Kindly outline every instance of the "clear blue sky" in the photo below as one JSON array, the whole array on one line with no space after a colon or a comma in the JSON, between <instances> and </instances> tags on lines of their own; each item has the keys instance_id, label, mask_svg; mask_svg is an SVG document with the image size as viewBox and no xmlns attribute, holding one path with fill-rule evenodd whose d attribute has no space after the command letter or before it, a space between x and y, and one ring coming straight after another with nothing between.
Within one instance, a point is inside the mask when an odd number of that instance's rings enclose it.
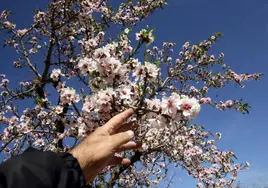
<instances>
[{"instance_id":1,"label":"clear blue sky","mask_svg":"<svg viewBox=\"0 0 268 188\"><path fill-rule=\"evenodd\" d=\"M208 37L215 32L223 32L224 36L217 45L212 50L217 53L222 50L225 54L225 59L226 63L232 66L234 70L240 73L247 72L262 72L268 76L268 4L267 0L227 0L223 1L217 0L172 0L164 10L159 10L145 22L136 27L143 28L147 25L156 29L155 33L158 41L172 41L178 44L178 49L187 40L195 43ZM251 163L251 169L240 173L240 179L243 185L251 185L255 183L262 185L268 185L268 115L267 111L268 105L267 95L268 87L268 79L265 75L259 82L248 82L245 88L241 89L235 86L231 86L223 90L213 92L212 98L217 94L223 99L238 99L243 98L253 106L249 115L243 115L233 112L221 112L215 109L204 107L196 122L200 124L204 124L208 129L214 132L218 131L222 132L223 137L218 146L223 149L232 149L236 154L241 162L248 161ZM0 2L0 10L7 8L16 13L15 17L18 27L23 27L32 21L32 9L42 7L46 1L26 0L28 1L14 0ZM0 48L0 72L7 74L9 78L16 80L20 79L22 75L13 71L12 64L14 57L13 51ZM174 183L173 187L194 187L195 182L181 171L175 169L176 179L182 177L183 183ZM1 35L0 40L3 41L3 35Z\"/></svg>"}]
</instances>

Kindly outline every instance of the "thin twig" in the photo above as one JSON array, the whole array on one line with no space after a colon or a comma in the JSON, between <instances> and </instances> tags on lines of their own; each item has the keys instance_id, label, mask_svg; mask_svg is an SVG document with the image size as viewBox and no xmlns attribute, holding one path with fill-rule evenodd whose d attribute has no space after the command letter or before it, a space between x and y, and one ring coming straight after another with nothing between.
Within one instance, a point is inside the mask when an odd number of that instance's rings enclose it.
<instances>
[{"instance_id":1,"label":"thin twig","mask_svg":"<svg viewBox=\"0 0 268 188\"><path fill-rule=\"evenodd\" d=\"M24 40L20 39L20 43L23 51L24 56L27 62L27 63L31 69L37 76L39 78L41 78L41 75L38 71L33 65L30 60L23 41Z\"/></svg>"}]
</instances>

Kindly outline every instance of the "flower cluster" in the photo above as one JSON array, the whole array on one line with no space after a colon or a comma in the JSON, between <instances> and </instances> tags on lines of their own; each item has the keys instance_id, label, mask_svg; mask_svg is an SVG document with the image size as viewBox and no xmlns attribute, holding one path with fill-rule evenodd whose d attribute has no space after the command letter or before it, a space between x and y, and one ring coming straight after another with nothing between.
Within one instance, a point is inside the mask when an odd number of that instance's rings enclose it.
<instances>
[{"instance_id":1,"label":"flower cluster","mask_svg":"<svg viewBox=\"0 0 268 188\"><path fill-rule=\"evenodd\" d=\"M78 66L80 70L83 75L92 75L92 77L96 78L97 76L96 75L103 78L102 83L107 84L114 82L115 78L119 83L119 81L124 80L126 75L128 71L126 65L124 65L118 60L117 55L118 43L113 43L115 44L109 44L101 48L98 48L95 50L92 58L86 57L81 58L79 61Z\"/></svg>"},{"instance_id":2,"label":"flower cluster","mask_svg":"<svg viewBox=\"0 0 268 188\"><path fill-rule=\"evenodd\" d=\"M181 111L183 116L188 119L190 120L195 118L199 112L200 110L200 105L198 101L194 98L189 98L188 96L182 95L181 96L176 93L172 93L170 97L163 97L161 105L162 110L163 114L169 115L170 117L174 117L178 116L178 112Z\"/></svg>"}]
</instances>

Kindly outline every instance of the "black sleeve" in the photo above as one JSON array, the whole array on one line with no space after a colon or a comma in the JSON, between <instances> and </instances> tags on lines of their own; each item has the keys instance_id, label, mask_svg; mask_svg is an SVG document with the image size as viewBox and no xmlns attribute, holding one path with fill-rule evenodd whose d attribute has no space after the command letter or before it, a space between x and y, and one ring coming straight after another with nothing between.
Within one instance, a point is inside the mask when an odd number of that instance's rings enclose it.
<instances>
[{"instance_id":1,"label":"black sleeve","mask_svg":"<svg viewBox=\"0 0 268 188\"><path fill-rule=\"evenodd\" d=\"M28 148L23 154L17 156L7 160L7 161L0 164L0 188L80 188L85 186L85 179L82 171L77 160L69 153L54 153L49 151L45 152L40 151L32 148Z\"/></svg>"}]
</instances>

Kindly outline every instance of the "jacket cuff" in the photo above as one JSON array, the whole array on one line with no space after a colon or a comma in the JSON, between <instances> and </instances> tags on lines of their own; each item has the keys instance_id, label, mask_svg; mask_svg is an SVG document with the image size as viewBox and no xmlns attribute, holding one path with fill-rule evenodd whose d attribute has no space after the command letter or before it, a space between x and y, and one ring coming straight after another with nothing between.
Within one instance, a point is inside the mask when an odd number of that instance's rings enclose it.
<instances>
[{"instance_id":1,"label":"jacket cuff","mask_svg":"<svg viewBox=\"0 0 268 188\"><path fill-rule=\"evenodd\" d=\"M57 153L57 155L63 159L65 167L69 169L73 169L76 170L79 176L79 179L80 187L85 187L86 183L85 177L83 172L77 159L70 153Z\"/></svg>"}]
</instances>

